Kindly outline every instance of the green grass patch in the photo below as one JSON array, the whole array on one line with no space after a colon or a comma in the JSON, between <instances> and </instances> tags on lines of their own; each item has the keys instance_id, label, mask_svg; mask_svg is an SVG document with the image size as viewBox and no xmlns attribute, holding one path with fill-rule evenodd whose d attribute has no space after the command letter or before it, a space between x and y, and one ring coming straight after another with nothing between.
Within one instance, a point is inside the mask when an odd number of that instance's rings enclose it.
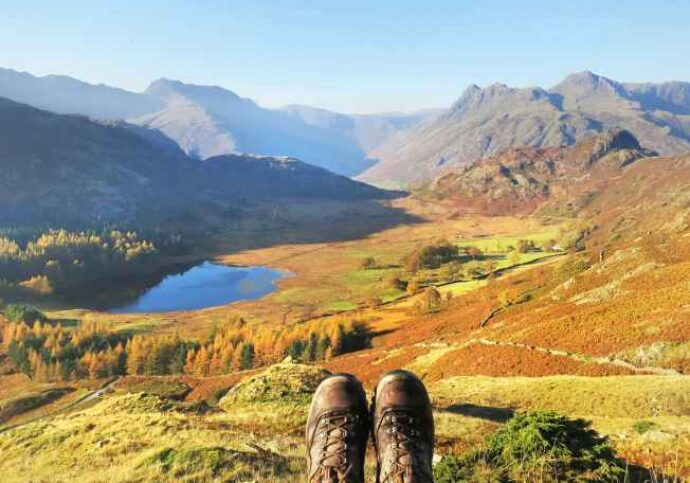
<instances>
[{"instance_id":1,"label":"green grass patch","mask_svg":"<svg viewBox=\"0 0 690 483\"><path fill-rule=\"evenodd\" d=\"M188 385L181 381L168 378L158 377L132 377L119 381L116 387L117 390L129 393L143 393L152 394L169 399L178 400L182 400L191 389Z\"/></svg>"},{"instance_id":2,"label":"green grass patch","mask_svg":"<svg viewBox=\"0 0 690 483\"><path fill-rule=\"evenodd\" d=\"M122 332L131 334L147 333L153 331L157 327L156 323L141 321L143 322L129 322L115 325L112 329L116 332Z\"/></svg>"},{"instance_id":3,"label":"green grass patch","mask_svg":"<svg viewBox=\"0 0 690 483\"><path fill-rule=\"evenodd\" d=\"M380 292L380 298L383 303L387 303L398 299L405 295L405 292L392 287Z\"/></svg>"},{"instance_id":4,"label":"green grass patch","mask_svg":"<svg viewBox=\"0 0 690 483\"><path fill-rule=\"evenodd\" d=\"M298 303L304 301L308 296L310 292L305 288L293 288L281 291L277 294L276 298L279 303Z\"/></svg>"},{"instance_id":5,"label":"green grass patch","mask_svg":"<svg viewBox=\"0 0 690 483\"><path fill-rule=\"evenodd\" d=\"M651 421L645 420L640 420L633 423L633 429L637 434L642 435L659 427L657 424Z\"/></svg>"},{"instance_id":6,"label":"green grass patch","mask_svg":"<svg viewBox=\"0 0 690 483\"><path fill-rule=\"evenodd\" d=\"M488 281L486 280L471 280L469 281L462 281L440 287L439 290L444 294L449 292L453 294L454 296L464 294L478 289L487 285Z\"/></svg>"},{"instance_id":7,"label":"green grass patch","mask_svg":"<svg viewBox=\"0 0 690 483\"><path fill-rule=\"evenodd\" d=\"M396 269L370 269L364 270L364 269L343 274L339 279L340 282L346 285L356 287L374 284L386 280L399 271Z\"/></svg>"},{"instance_id":8,"label":"green grass patch","mask_svg":"<svg viewBox=\"0 0 690 483\"><path fill-rule=\"evenodd\" d=\"M338 312L352 310L358 308L358 304L354 302L346 300L341 300L337 301L331 302L323 306L324 310Z\"/></svg>"},{"instance_id":9,"label":"green grass patch","mask_svg":"<svg viewBox=\"0 0 690 483\"><path fill-rule=\"evenodd\" d=\"M558 226L552 226L546 230L529 234L497 236L476 238L461 239L458 244L461 246L469 245L474 246L485 252L503 252L507 251L508 247L517 247L518 240L532 240L538 245L545 241L553 239L558 239L560 232Z\"/></svg>"},{"instance_id":10,"label":"green grass patch","mask_svg":"<svg viewBox=\"0 0 690 483\"><path fill-rule=\"evenodd\" d=\"M149 466L157 466L161 472L176 478L184 477L186 481L200 481L212 478L222 477L223 481L244 481L255 480L258 475L264 478L284 473L287 469L287 460L271 454L265 455L241 451L232 450L220 447L192 447L180 449L166 448L149 458L145 463Z\"/></svg>"}]
</instances>

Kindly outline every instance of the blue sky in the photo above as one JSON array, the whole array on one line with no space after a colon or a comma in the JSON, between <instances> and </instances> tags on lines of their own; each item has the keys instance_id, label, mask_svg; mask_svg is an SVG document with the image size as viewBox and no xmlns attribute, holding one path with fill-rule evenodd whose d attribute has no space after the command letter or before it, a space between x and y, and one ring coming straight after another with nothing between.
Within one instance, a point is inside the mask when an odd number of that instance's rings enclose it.
<instances>
[{"instance_id":1,"label":"blue sky","mask_svg":"<svg viewBox=\"0 0 690 483\"><path fill-rule=\"evenodd\" d=\"M270 107L296 102L347 112L375 112L449 106L471 82L483 85L499 81L515 86L539 85L549 87L573 71L590 70L619 80L636 81L690 80L690 2L686 0L602 0L540 1L526 0L440 1L281 0L265 1L101 0L2 0L0 7L0 65L41 75L52 73L66 74L91 82L101 82L133 90L143 90L153 79L166 77L194 83L221 85Z\"/></svg>"}]
</instances>

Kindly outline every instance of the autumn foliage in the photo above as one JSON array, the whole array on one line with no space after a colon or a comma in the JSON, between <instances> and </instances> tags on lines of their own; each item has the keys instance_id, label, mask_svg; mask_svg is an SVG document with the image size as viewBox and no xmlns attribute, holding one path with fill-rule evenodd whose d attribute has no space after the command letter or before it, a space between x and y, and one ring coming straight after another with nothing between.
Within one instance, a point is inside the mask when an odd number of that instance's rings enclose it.
<instances>
[{"instance_id":1,"label":"autumn foliage","mask_svg":"<svg viewBox=\"0 0 690 483\"><path fill-rule=\"evenodd\" d=\"M21 321L0 323L2 334L2 346L18 369L38 381L53 381L86 378L102 378L121 375L158 375L185 374L200 376L227 374L271 364L288 356L306 362L311 362L367 347L370 336L367 327L355 321L344 321L335 325L313 323L278 329L247 324L243 319L234 317L215 328L204 342L185 340L177 335L136 335L132 337L102 329L92 322L86 322L73 329L65 329L58 323L35 321L32 325Z\"/></svg>"}]
</instances>

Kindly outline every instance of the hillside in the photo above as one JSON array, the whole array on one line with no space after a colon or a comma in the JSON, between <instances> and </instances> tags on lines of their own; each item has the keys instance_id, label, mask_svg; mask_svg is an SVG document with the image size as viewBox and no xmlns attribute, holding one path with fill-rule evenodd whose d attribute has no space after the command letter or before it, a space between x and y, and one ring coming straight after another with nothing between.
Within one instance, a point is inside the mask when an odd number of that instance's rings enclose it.
<instances>
[{"instance_id":1,"label":"hillside","mask_svg":"<svg viewBox=\"0 0 690 483\"><path fill-rule=\"evenodd\" d=\"M370 153L370 157L377 159L378 163L361 175L361 179L380 184L393 184L402 185L433 179L447 169L466 166L481 158L497 154L508 149L522 146L545 147L558 147L571 144L600 132L613 128L627 129L645 146L664 155L671 155L690 150L690 106L687 95L690 84L681 82L658 84L638 84L622 83L588 72L569 75L565 80L548 90L539 87L512 88L500 83L483 88L472 84L455 104L433 122L419 125L392 137Z\"/></svg>"},{"instance_id":2,"label":"hillside","mask_svg":"<svg viewBox=\"0 0 690 483\"><path fill-rule=\"evenodd\" d=\"M201 163L189 157L158 132L120 123L98 123L81 116L58 115L0 98L0 208L4 223L61 223L77 225L112 222L132 226L145 221L169 222L193 218L200 220L227 211L243 199L257 201L277 198L368 199L389 196L382 191L292 159L230 155L211 159L208 163Z\"/></svg>"},{"instance_id":3,"label":"hillside","mask_svg":"<svg viewBox=\"0 0 690 483\"><path fill-rule=\"evenodd\" d=\"M456 298L446 308L420 318L411 311L401 317L399 308L384 308L373 327L385 333L368 353L346 357L327 365L332 370L340 370L356 360L372 366L372 375L398 364L414 368L432 380L459 375L527 375L580 374L687 373L689 369L687 320L689 315L687 278L690 274L690 156L664 157L643 157L629 164L640 151L633 138L624 131L609 139L621 149L594 160L616 170L581 209L577 218L562 226L556 240L566 250L542 265L499 275L485 286ZM591 156L575 156L582 147L592 146L592 139L557 154L550 150L518 151L528 168L543 161L546 154L555 160L589 162ZM485 257L500 264L505 256L498 247L518 241L479 240ZM556 221L548 216L537 216L549 200L538 203L530 199L521 209L531 208L531 219L540 219L547 225ZM455 283L439 284L442 295L454 291ZM389 325L382 321L395 317L396 323ZM515 200L522 191L514 187ZM536 236L524 238L540 243Z\"/></svg>"},{"instance_id":4,"label":"hillside","mask_svg":"<svg viewBox=\"0 0 690 483\"><path fill-rule=\"evenodd\" d=\"M633 135L623 130L611 130L584 140L570 147L562 148L541 148L527 147L512 149L479 161L460 170L451 170L421 189L434 197L449 203L458 210L468 212L476 211L492 214L528 213L540 208L556 212L576 213L604 187L618 178L629 165L642 158L653 156L654 152L644 149Z\"/></svg>"}]
</instances>

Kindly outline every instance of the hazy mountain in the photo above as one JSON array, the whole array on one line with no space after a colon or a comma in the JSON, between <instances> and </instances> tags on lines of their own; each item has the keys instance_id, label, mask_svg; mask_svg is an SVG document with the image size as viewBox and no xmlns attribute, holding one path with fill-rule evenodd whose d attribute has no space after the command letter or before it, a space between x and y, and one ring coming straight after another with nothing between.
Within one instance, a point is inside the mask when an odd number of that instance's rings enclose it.
<instances>
[{"instance_id":1,"label":"hazy mountain","mask_svg":"<svg viewBox=\"0 0 690 483\"><path fill-rule=\"evenodd\" d=\"M81 114L97 118L122 119L139 116L163 108L163 104L154 98L101 84L97 85L91 84L66 76L51 75L42 77L34 76L28 73L0 68L0 96L11 100L58 113L67 114Z\"/></svg>"},{"instance_id":2,"label":"hazy mountain","mask_svg":"<svg viewBox=\"0 0 690 483\"><path fill-rule=\"evenodd\" d=\"M627 129L636 136L642 144L663 154L671 154L690 151L690 84L679 82L660 84L624 84L587 72L570 75L562 82L548 90L537 87L516 89L498 83L482 89L474 85L470 86L456 103L433 122L422 124L393 136L369 154L380 162L361 175L361 179L382 184L401 184L431 179L450 167L468 165L479 159L518 146L532 146L541 147L571 145L577 141L611 128Z\"/></svg>"},{"instance_id":3,"label":"hazy mountain","mask_svg":"<svg viewBox=\"0 0 690 483\"><path fill-rule=\"evenodd\" d=\"M386 192L292 159L259 158L235 155L216 157L203 164L188 156L158 133L122 123L95 122L83 116L56 114L0 98L0 216L7 223L28 223L89 224L103 222L138 223L181 220L218 214L248 200L260 201L275 198L367 199L390 196Z\"/></svg>"},{"instance_id":4,"label":"hazy mountain","mask_svg":"<svg viewBox=\"0 0 690 483\"><path fill-rule=\"evenodd\" d=\"M0 69L0 96L43 109L64 114L82 114L97 119L118 119L149 128L158 129L190 155L201 159L224 154L252 153L262 155L295 157L342 174L351 175L358 174L374 163L367 159L367 152L393 133L410 127L426 118L430 113L367 115L346 115L304 106L293 106L283 109L268 109L221 87L186 84L173 80L163 79L153 82L144 93L135 93L104 85L89 84L66 76L50 76L40 77L7 69Z\"/></svg>"},{"instance_id":5,"label":"hazy mountain","mask_svg":"<svg viewBox=\"0 0 690 483\"><path fill-rule=\"evenodd\" d=\"M656 153L642 148L636 138L628 131L616 129L584 139L573 146L558 148L544 148L526 147L514 148L484 159L465 167L452 170L429 184L425 191L442 200L452 201L458 209L496 214L501 214L532 211L548 202L556 209L580 210L583 204L612 180L618 179L625 168L640 159L656 155Z\"/></svg>"},{"instance_id":6,"label":"hazy mountain","mask_svg":"<svg viewBox=\"0 0 690 483\"><path fill-rule=\"evenodd\" d=\"M356 114L343 114L309 106L299 105L290 105L283 108L283 111L299 118L308 124L341 133L353 138L360 147L367 153L378 146L394 133L407 129L432 119L442 113L444 109L429 109L408 113Z\"/></svg>"},{"instance_id":7,"label":"hazy mountain","mask_svg":"<svg viewBox=\"0 0 690 483\"><path fill-rule=\"evenodd\" d=\"M147 96L162 101L166 106L163 110L134 119L132 122L157 128L176 141L189 154L203 158L235 152L265 155L283 155L295 157L342 174L352 175L360 172L371 164L365 160L365 152L353 139L337 131L320 128L281 111L262 108L252 101L220 87L192 85L165 79L153 82L146 92Z\"/></svg>"}]
</instances>

